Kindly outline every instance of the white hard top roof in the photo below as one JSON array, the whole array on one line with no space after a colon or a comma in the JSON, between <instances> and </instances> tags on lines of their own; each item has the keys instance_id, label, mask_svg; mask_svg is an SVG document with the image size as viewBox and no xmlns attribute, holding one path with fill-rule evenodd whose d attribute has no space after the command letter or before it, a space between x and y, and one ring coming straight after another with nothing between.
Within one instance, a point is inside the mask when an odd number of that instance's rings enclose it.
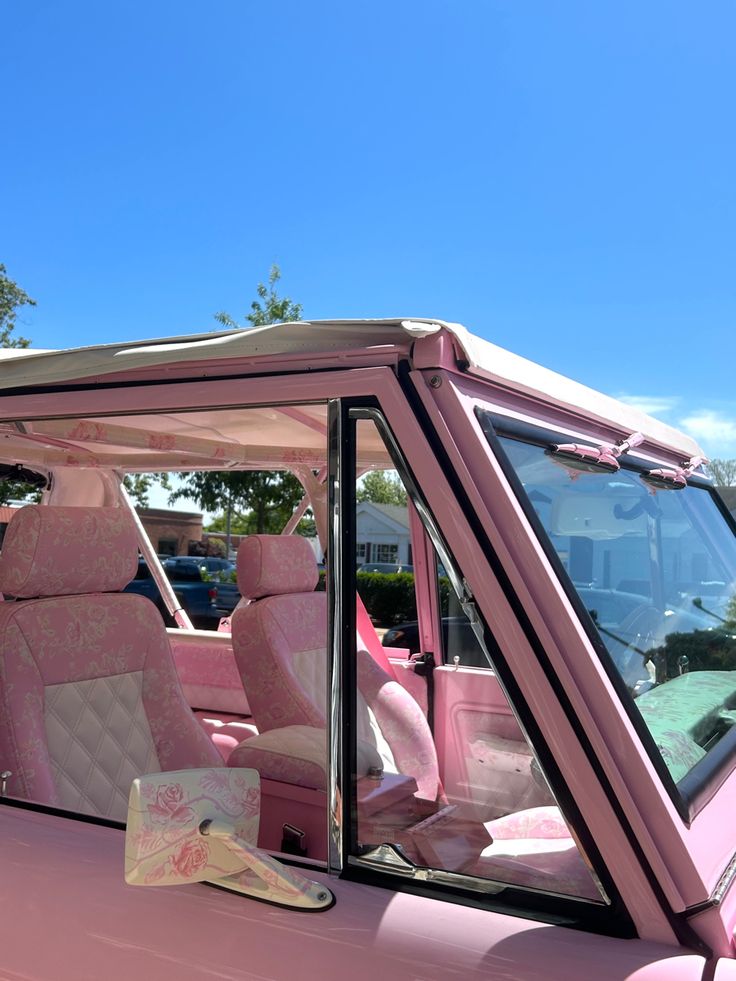
<instances>
[{"instance_id":1,"label":"white hard top roof","mask_svg":"<svg viewBox=\"0 0 736 981\"><path fill-rule=\"evenodd\" d=\"M654 442L677 449L685 458L703 454L694 439L631 407L497 346L473 334L460 324L418 318L410 319L338 320L283 323L262 327L92 346L58 351L7 349L0 351L0 391L42 385L56 385L71 382L102 380L103 376L158 366L242 358L273 357L281 355L328 355L332 352L386 349L387 355L398 352L408 354L412 342L445 330L452 336L471 374L489 379L507 388L544 399L555 405L579 409L596 420L611 422L630 432L641 431Z\"/></svg>"}]
</instances>

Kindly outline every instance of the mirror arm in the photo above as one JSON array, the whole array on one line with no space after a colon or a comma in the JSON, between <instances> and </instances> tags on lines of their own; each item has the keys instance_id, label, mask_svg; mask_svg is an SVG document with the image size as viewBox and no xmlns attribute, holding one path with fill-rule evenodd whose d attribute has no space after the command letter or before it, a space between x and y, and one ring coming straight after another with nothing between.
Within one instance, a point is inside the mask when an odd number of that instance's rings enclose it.
<instances>
[{"instance_id":1,"label":"mirror arm","mask_svg":"<svg viewBox=\"0 0 736 981\"><path fill-rule=\"evenodd\" d=\"M247 871L208 881L275 903L307 909L319 910L329 907L334 901L332 894L325 886L303 876L295 870L283 865L264 851L250 845L238 836L233 825L226 821L214 819L202 821L198 829L202 836L219 838L243 863ZM260 881L256 884L248 874L249 869Z\"/></svg>"}]
</instances>

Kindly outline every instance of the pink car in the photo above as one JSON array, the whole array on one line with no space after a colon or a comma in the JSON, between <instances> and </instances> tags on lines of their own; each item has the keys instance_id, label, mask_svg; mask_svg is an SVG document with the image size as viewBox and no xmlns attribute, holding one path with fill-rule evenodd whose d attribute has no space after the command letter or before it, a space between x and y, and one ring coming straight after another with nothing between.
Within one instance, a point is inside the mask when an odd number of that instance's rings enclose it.
<instances>
[{"instance_id":1,"label":"pink car","mask_svg":"<svg viewBox=\"0 0 736 981\"><path fill-rule=\"evenodd\" d=\"M706 474L702 452L688 437L641 413L476 338L458 325L419 320L308 323L56 352L4 352L0 398L2 479L36 484L41 501L18 509L7 526L0 556L0 896L3 902L0 977L21 979L445 979L735 979L736 875L736 527ZM122 484L124 474L240 473L251 491L295 476L304 496L278 534L249 534L237 549L239 604L225 630L193 631ZM168 629L148 598L122 591L135 574L140 549L178 626ZM381 645L386 629L416 623L419 653ZM356 577L356 562L413 565L412 576ZM366 497L369 473L388 476L392 502ZM233 506L254 521L268 508L252 494Z\"/></svg>"}]
</instances>

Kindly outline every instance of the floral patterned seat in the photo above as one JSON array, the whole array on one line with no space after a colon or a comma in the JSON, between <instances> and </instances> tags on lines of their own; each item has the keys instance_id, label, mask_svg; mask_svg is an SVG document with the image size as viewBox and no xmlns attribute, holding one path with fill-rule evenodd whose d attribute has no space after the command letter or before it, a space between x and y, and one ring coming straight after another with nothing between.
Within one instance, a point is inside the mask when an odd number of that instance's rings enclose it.
<instances>
[{"instance_id":1,"label":"floral patterned seat","mask_svg":"<svg viewBox=\"0 0 736 981\"><path fill-rule=\"evenodd\" d=\"M123 508L28 506L17 513L8 528L0 558L0 589L16 601L0 603L0 768L11 771L8 793L76 811L125 820L130 783L135 776L156 771L219 765L219 754L194 718L182 694L162 619L154 605L143 596L119 592L134 576L137 559L136 532Z\"/></svg>"},{"instance_id":2,"label":"floral patterned seat","mask_svg":"<svg viewBox=\"0 0 736 981\"><path fill-rule=\"evenodd\" d=\"M236 610L232 619L233 649L259 735L246 741L227 758L230 765L257 767L263 776L302 786L324 787L324 771L327 752L325 738L327 691L326 660L327 613L326 594L314 591L318 581L317 564L309 542L298 536L253 535L241 542L237 557L238 583L241 594L252 602ZM358 651L359 757L368 769L377 767L388 773L402 773L415 778L419 797L433 801L442 795L436 751L427 722L414 698L378 664L367 651ZM316 738L321 740L321 760L316 757ZM267 735L272 730L280 730L277 737Z\"/></svg>"}]
</instances>

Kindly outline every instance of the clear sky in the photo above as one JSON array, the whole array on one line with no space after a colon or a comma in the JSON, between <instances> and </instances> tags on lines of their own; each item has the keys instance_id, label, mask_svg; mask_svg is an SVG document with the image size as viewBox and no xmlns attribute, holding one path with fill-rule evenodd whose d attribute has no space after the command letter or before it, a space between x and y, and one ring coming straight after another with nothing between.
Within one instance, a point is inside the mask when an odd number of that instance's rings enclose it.
<instances>
[{"instance_id":1,"label":"clear sky","mask_svg":"<svg viewBox=\"0 0 736 981\"><path fill-rule=\"evenodd\" d=\"M242 315L273 261L281 264L283 291L304 304L305 317L415 315L459 320L486 338L609 393L630 398L699 438L711 455L736 457L736 126L736 5L730 0L594 0L453 0L219 1L215 2L26 0L3 5L0 68L3 99L0 162L0 262L38 302L21 329L38 347L61 347L210 329L216 309Z\"/></svg>"}]
</instances>

